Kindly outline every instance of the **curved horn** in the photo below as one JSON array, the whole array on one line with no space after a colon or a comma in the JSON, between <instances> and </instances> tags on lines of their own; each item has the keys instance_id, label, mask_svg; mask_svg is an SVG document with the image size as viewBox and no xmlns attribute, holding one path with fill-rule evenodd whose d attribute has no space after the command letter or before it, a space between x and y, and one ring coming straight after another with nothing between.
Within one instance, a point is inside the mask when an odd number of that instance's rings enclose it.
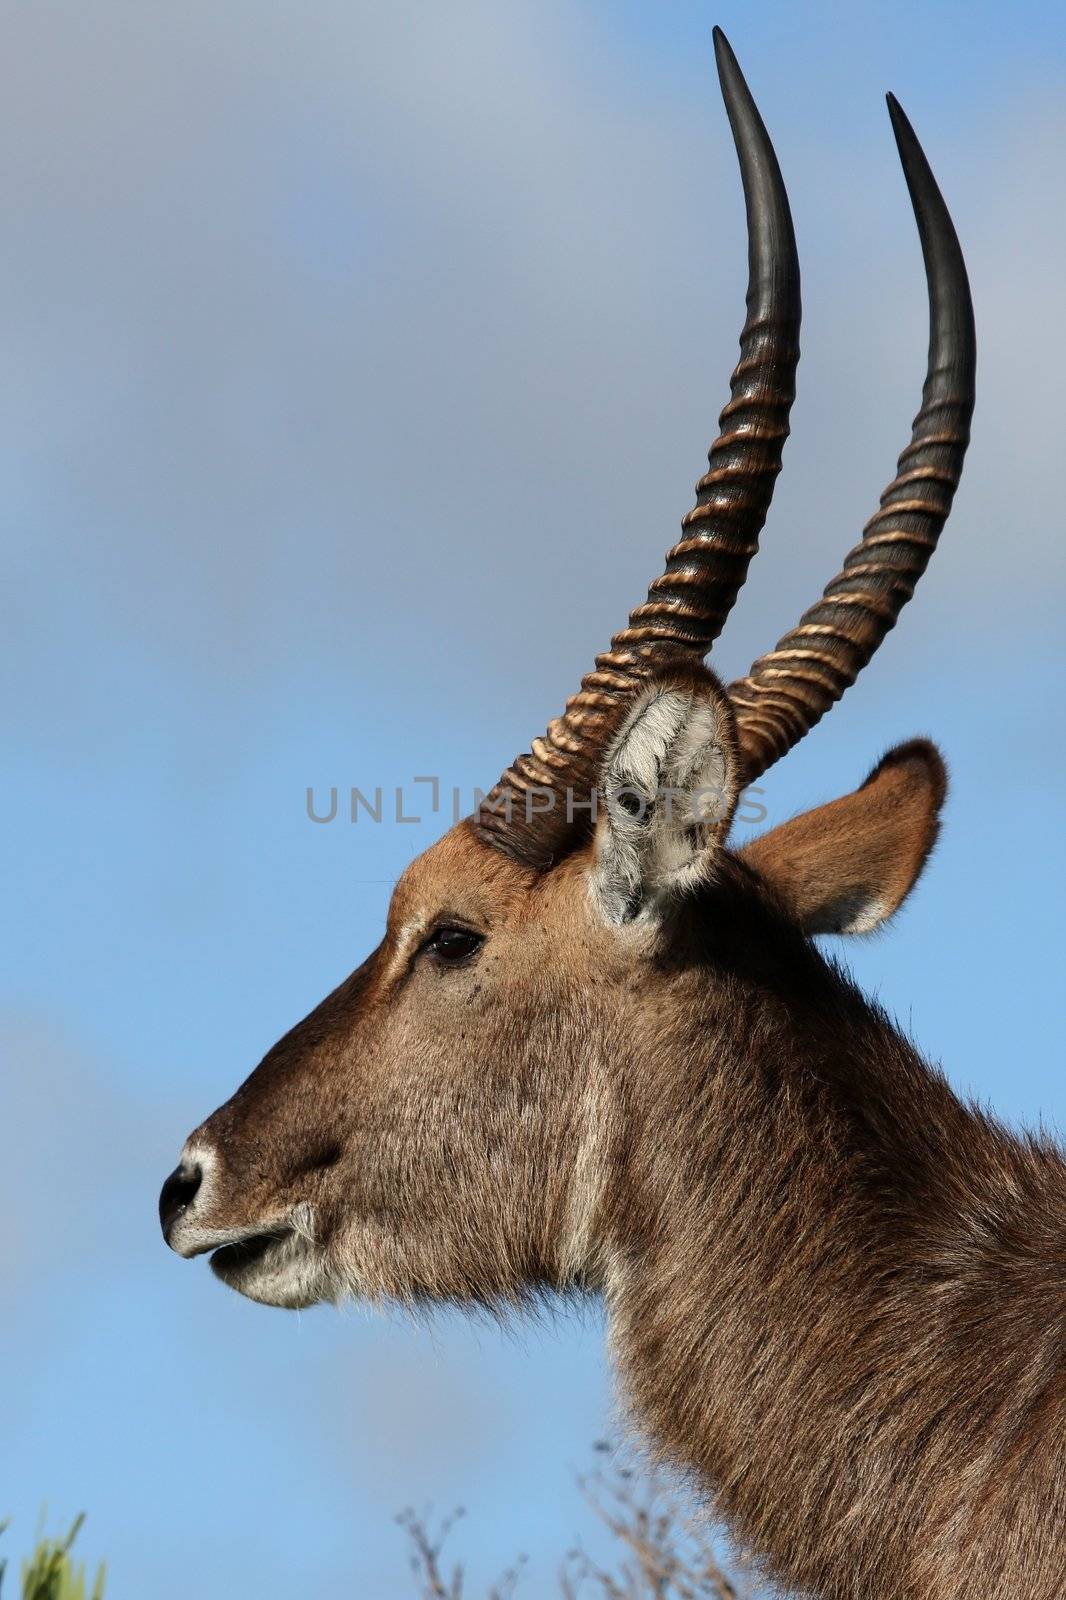
<instances>
[{"instance_id":1,"label":"curved horn","mask_svg":"<svg viewBox=\"0 0 1066 1600\"><path fill-rule=\"evenodd\" d=\"M965 264L951 218L914 131L895 98L888 95L888 108L922 243L930 305L929 358L921 408L913 424L911 441L898 459L897 476L882 494L879 507L822 597L772 651L756 660L747 676L728 686L736 712L746 781L751 782L802 738L854 681L896 621L928 563L951 508L969 438L974 399L976 353L973 312Z\"/></svg>"},{"instance_id":2,"label":"curved horn","mask_svg":"<svg viewBox=\"0 0 1066 1600\"><path fill-rule=\"evenodd\" d=\"M721 88L738 155L745 197L749 243L747 315L740 342L740 359L731 379L731 397L720 416L720 433L708 452L709 470L698 482L696 504L683 520L681 540L668 552L664 573L652 583L646 601L631 613L628 626L616 634L564 711L502 777L480 806L475 824L482 835L508 853L535 865L545 865L572 842L576 826L588 825L587 798L597 779L600 752L636 689L666 656L700 661L719 634L747 574L770 503L787 435L799 353L800 281L794 235L787 197L772 144L727 40L716 27L714 41Z\"/></svg>"}]
</instances>

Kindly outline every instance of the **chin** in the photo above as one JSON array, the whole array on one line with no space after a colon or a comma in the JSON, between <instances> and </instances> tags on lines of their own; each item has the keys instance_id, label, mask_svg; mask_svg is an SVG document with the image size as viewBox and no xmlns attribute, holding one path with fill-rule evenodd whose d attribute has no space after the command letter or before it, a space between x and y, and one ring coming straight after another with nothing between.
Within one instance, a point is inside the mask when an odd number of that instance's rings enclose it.
<instances>
[{"instance_id":1,"label":"chin","mask_svg":"<svg viewBox=\"0 0 1066 1600\"><path fill-rule=\"evenodd\" d=\"M210 1268L223 1283L257 1303L291 1309L299 1309L336 1298L334 1289L320 1249L302 1234L287 1228L279 1232L268 1232L221 1246L210 1257Z\"/></svg>"}]
</instances>

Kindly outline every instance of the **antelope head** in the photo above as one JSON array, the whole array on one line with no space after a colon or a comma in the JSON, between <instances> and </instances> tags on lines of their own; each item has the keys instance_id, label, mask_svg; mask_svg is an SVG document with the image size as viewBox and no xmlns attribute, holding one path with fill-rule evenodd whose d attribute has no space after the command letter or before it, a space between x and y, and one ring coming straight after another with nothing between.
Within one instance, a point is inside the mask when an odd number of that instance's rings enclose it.
<instances>
[{"instance_id":1,"label":"antelope head","mask_svg":"<svg viewBox=\"0 0 1066 1600\"><path fill-rule=\"evenodd\" d=\"M678 1057L700 1051L712 1076L755 1047L739 1008L752 988L782 991L767 940L805 942L812 932L868 932L894 913L917 878L935 837L945 778L936 749L920 740L889 753L858 790L731 852L727 835L741 790L787 752L846 690L895 622L932 554L959 480L973 406L974 334L965 269L951 220L912 128L891 96L889 111L921 239L930 298L930 354L922 404L895 476L854 549L815 605L744 678L725 687L703 663L746 577L781 464L799 352L800 286L792 222L775 152L727 41L715 32L719 76L743 178L749 237L749 283L741 352L706 473L662 573L557 719L503 775L476 811L409 866L395 889L382 943L349 978L275 1046L234 1095L191 1134L159 1200L166 1242L186 1258L210 1251L216 1275L254 1300L294 1307L343 1295L501 1304L546 1290L610 1285L639 1162L641 1126L679 1092L672 1074ZM664 1134L655 1159L675 1159Z\"/></svg>"}]
</instances>

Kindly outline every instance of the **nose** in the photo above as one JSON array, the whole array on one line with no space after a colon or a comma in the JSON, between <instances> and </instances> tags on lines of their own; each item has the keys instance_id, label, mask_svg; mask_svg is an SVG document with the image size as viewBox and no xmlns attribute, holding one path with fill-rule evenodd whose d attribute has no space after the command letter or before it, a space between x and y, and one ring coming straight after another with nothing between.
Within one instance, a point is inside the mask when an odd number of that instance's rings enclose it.
<instances>
[{"instance_id":1,"label":"nose","mask_svg":"<svg viewBox=\"0 0 1066 1600\"><path fill-rule=\"evenodd\" d=\"M200 1189L203 1173L200 1163L182 1163L168 1177L163 1184L159 1200L159 1217L164 1238L169 1245L174 1225L192 1203Z\"/></svg>"}]
</instances>

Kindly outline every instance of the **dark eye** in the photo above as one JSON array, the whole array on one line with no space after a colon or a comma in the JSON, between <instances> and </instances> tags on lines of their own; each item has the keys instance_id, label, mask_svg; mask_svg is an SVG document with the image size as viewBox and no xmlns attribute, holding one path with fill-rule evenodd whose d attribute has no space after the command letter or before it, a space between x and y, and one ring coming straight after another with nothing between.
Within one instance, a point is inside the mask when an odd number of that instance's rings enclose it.
<instances>
[{"instance_id":1,"label":"dark eye","mask_svg":"<svg viewBox=\"0 0 1066 1600\"><path fill-rule=\"evenodd\" d=\"M423 950L441 964L459 965L469 960L477 951L483 942L483 936L467 928L455 925L445 925L436 929L423 946Z\"/></svg>"}]
</instances>

